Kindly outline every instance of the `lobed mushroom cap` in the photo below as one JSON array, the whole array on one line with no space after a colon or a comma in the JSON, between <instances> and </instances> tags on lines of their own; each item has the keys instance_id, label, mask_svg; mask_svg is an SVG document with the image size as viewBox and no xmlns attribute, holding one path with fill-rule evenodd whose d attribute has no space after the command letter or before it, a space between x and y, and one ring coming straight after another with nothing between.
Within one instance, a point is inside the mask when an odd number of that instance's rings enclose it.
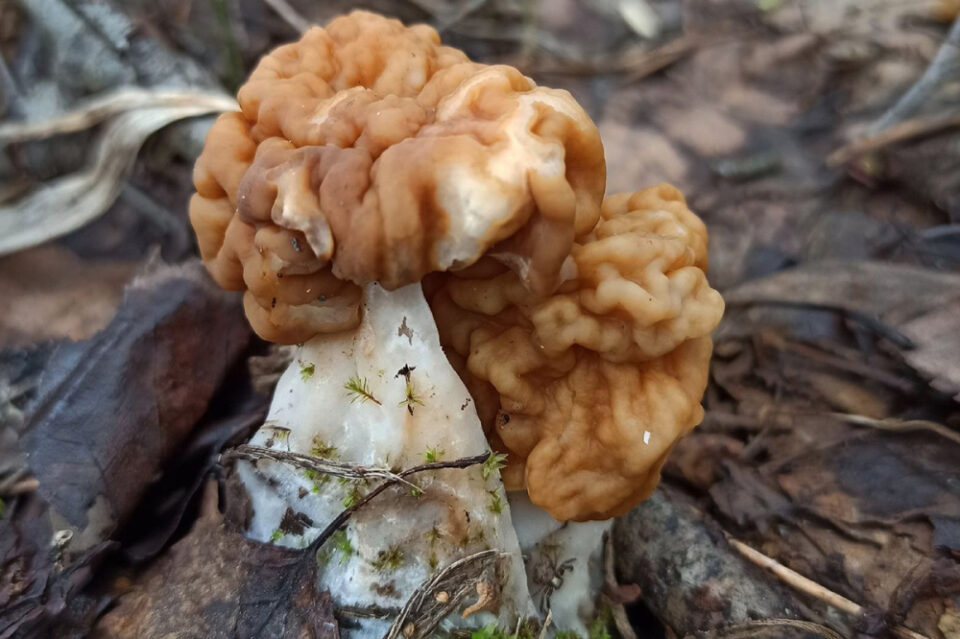
<instances>
[{"instance_id":1,"label":"lobed mushroom cap","mask_svg":"<svg viewBox=\"0 0 960 639\"><path fill-rule=\"evenodd\" d=\"M556 287L556 275L576 236L589 232L597 221L605 180L604 154L596 127L568 92L539 87L511 66L473 64L461 51L441 45L436 31L424 25L409 27L375 14L358 11L308 31L299 42L280 47L264 57L238 94L240 111L221 116L211 130L194 172L196 195L191 199L190 214L203 258L215 280L226 288L245 290L245 309L255 330L269 341L299 343L316 334L341 330L358 323L359 285L375 281L390 289L421 280L428 273L466 268L486 254L509 266L532 293L547 294Z\"/></svg>"},{"instance_id":2,"label":"lobed mushroom cap","mask_svg":"<svg viewBox=\"0 0 960 639\"><path fill-rule=\"evenodd\" d=\"M597 227L573 246L567 279L551 297L531 299L514 273L501 269L485 273L475 271L434 278L429 288L441 338L473 394L490 439L512 454L505 478L514 488L527 487L531 500L560 520L597 519L620 515L648 496L658 481L660 468L673 445L702 419L701 398L706 385L712 345L710 334L723 315L723 299L706 281L706 230L701 220L688 209L680 191L666 184L607 198Z\"/></svg>"},{"instance_id":3,"label":"lobed mushroom cap","mask_svg":"<svg viewBox=\"0 0 960 639\"><path fill-rule=\"evenodd\" d=\"M253 327L263 338L280 343L300 343L318 334L342 331L360 323L361 286L376 281L389 290L421 280L448 356L469 389L492 446L510 453L503 478L510 488L526 488L532 501L560 520L600 519L622 514L651 493L670 447L700 421L712 344L709 336L723 313L723 299L707 283L707 230L676 189L666 184L602 199L605 180L603 149L595 125L567 92L539 87L510 66L473 64L459 50L442 46L434 30L358 11L307 32L301 40L266 55L238 94L240 111L222 115L211 130L195 169L190 214L203 259L215 280L226 289L244 290L244 308Z\"/></svg>"}]
</instances>

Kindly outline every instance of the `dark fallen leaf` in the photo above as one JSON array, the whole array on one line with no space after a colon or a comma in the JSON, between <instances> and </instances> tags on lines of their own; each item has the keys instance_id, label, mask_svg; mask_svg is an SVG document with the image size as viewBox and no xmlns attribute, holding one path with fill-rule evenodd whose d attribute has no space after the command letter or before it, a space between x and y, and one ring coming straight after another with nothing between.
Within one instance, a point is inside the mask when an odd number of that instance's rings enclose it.
<instances>
[{"instance_id":1,"label":"dark fallen leaf","mask_svg":"<svg viewBox=\"0 0 960 639\"><path fill-rule=\"evenodd\" d=\"M174 535L183 528L184 519L189 520L188 511L195 516L195 498L221 451L228 442L242 438L263 423L266 413L267 397L250 393L244 399L237 398L237 390L249 392L249 383L233 385L232 375L224 383L213 404L228 403L222 400L233 399L230 414L216 419L204 418L184 444L176 458L168 464L161 479L149 487L125 528L120 540L123 553L131 561L142 562L158 554Z\"/></svg>"},{"instance_id":2,"label":"dark fallen leaf","mask_svg":"<svg viewBox=\"0 0 960 639\"><path fill-rule=\"evenodd\" d=\"M100 620L96 636L103 639L162 639L170 637L208 639L338 639L339 631L329 593L316 591L317 564L311 555L270 545L251 542L228 526L215 511L200 518L192 531L155 562L136 582L132 591L120 599L117 606Z\"/></svg>"},{"instance_id":3,"label":"dark fallen leaf","mask_svg":"<svg viewBox=\"0 0 960 639\"><path fill-rule=\"evenodd\" d=\"M874 318L912 342L912 348L904 348L905 359L920 372L931 379L932 385L939 390L960 399L960 331L956 330L956 318L960 310L960 274L936 271L904 265L868 261L846 262L827 260L780 272L764 279L748 282L726 293L725 299L731 308L761 304L788 305L817 305L836 308Z\"/></svg>"},{"instance_id":4,"label":"dark fallen leaf","mask_svg":"<svg viewBox=\"0 0 960 639\"><path fill-rule=\"evenodd\" d=\"M40 491L53 510L78 530L73 543L76 550L108 538L130 514L147 488L204 412L225 373L249 340L250 334L236 296L219 290L209 281L198 261L175 267L161 267L134 282L127 290L121 308L107 328L88 341L63 345L51 357L44 372L22 444L31 467L40 482Z\"/></svg>"},{"instance_id":5,"label":"dark fallen leaf","mask_svg":"<svg viewBox=\"0 0 960 639\"><path fill-rule=\"evenodd\" d=\"M724 459L735 457L744 449L743 442L723 434L707 433L699 433L695 436L687 437L678 442L667 461L664 471L667 475L680 478L702 490L706 490L722 476L721 464Z\"/></svg>"},{"instance_id":6,"label":"dark fallen leaf","mask_svg":"<svg viewBox=\"0 0 960 639\"><path fill-rule=\"evenodd\" d=\"M87 550L75 554L64 551L59 553L50 545L53 534L45 503L35 497L21 498L0 521L0 639L29 639L42 636L67 612L70 600L89 580L92 572L110 546L110 542L98 544Z\"/></svg>"}]
</instances>

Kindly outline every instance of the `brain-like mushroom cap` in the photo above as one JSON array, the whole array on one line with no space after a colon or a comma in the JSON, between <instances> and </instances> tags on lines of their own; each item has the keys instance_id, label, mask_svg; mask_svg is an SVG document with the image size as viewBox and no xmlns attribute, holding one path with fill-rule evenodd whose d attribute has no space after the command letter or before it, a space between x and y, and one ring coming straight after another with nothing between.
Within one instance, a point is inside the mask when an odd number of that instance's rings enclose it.
<instances>
[{"instance_id":1,"label":"brain-like mushroom cap","mask_svg":"<svg viewBox=\"0 0 960 639\"><path fill-rule=\"evenodd\" d=\"M511 67L474 64L461 51L440 45L436 32L425 26L409 27L370 13L353 12L266 56L239 92L240 111L222 116L211 130L195 169L190 215L206 265L220 286L245 291L244 307L254 329L267 340L291 344L358 324L361 285L376 281L389 289L422 280L448 356L469 388L493 446L510 453L504 479L511 488L526 487L532 500L560 520L603 518L621 514L651 493L669 448L701 419L713 330L721 317L724 302L705 280L707 230L676 189L665 184L601 201L605 182L603 151L596 127L568 93L539 87Z\"/></svg>"},{"instance_id":2,"label":"brain-like mushroom cap","mask_svg":"<svg viewBox=\"0 0 960 639\"><path fill-rule=\"evenodd\" d=\"M601 220L592 232L574 243L567 279L551 297L533 301L515 274L490 263L465 272L434 277L428 287L441 339L471 390L491 441L511 453L505 480L513 487L526 486L532 501L560 520L606 518L624 513L652 492L668 451L702 419L701 398L706 385L712 345L710 335L723 313L723 299L706 281L706 229L674 187L663 185L605 199Z\"/></svg>"},{"instance_id":3,"label":"brain-like mushroom cap","mask_svg":"<svg viewBox=\"0 0 960 639\"><path fill-rule=\"evenodd\" d=\"M223 115L211 130L194 172L196 190L189 209L202 255L214 278L225 288L245 290L245 311L258 334L273 341L295 343L322 332L342 330L358 322L358 284L376 281L390 289L418 281L430 272L463 269L487 254L510 266L530 291L549 294L575 237L589 232L596 222L606 179L602 147L595 125L568 92L539 87L512 67L472 64L461 51L440 45L438 34L427 26L404 27L400 22L365 12L355 12L308 31L298 42L280 47L263 59L238 94L241 111Z\"/></svg>"}]
</instances>

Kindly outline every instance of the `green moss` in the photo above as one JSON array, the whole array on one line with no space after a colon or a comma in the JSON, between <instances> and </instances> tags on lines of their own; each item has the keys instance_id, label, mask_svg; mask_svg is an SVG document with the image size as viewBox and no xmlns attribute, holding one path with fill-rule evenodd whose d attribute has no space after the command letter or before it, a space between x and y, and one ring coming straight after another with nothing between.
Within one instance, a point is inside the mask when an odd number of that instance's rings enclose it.
<instances>
[{"instance_id":1,"label":"green moss","mask_svg":"<svg viewBox=\"0 0 960 639\"><path fill-rule=\"evenodd\" d=\"M322 486L330 481L330 476L321 472L310 469L307 469L303 471L304 476L311 482L311 492L317 495L320 491Z\"/></svg>"},{"instance_id":2,"label":"green moss","mask_svg":"<svg viewBox=\"0 0 960 639\"><path fill-rule=\"evenodd\" d=\"M415 405L423 405L422 400L417 395L413 384L408 377L405 389L405 397L398 405L406 407L410 415L413 415Z\"/></svg>"},{"instance_id":3,"label":"green moss","mask_svg":"<svg viewBox=\"0 0 960 639\"><path fill-rule=\"evenodd\" d=\"M433 463L441 460L446 451L437 447L432 447L427 449L424 454L424 459L426 463Z\"/></svg>"},{"instance_id":4,"label":"green moss","mask_svg":"<svg viewBox=\"0 0 960 639\"><path fill-rule=\"evenodd\" d=\"M315 366L312 362L308 364L301 364L300 372L301 380L306 381L312 377L315 371Z\"/></svg>"},{"instance_id":5,"label":"green moss","mask_svg":"<svg viewBox=\"0 0 960 639\"><path fill-rule=\"evenodd\" d=\"M322 548L317 551L316 557L318 564L324 565L328 564L334 555L339 555L339 564L343 564L355 551L348 537L345 529L340 529L333 534L327 541Z\"/></svg>"},{"instance_id":6,"label":"green moss","mask_svg":"<svg viewBox=\"0 0 960 639\"><path fill-rule=\"evenodd\" d=\"M377 558L370 563L377 570L381 572L394 571L402 565L404 558L404 554L401 548L397 545L393 545L384 550L379 551Z\"/></svg>"},{"instance_id":7,"label":"green moss","mask_svg":"<svg viewBox=\"0 0 960 639\"><path fill-rule=\"evenodd\" d=\"M310 451L310 455L316 457L326 459L339 459L339 453L337 447L331 445L318 436L315 436L312 441Z\"/></svg>"},{"instance_id":8,"label":"green moss","mask_svg":"<svg viewBox=\"0 0 960 639\"><path fill-rule=\"evenodd\" d=\"M498 489L488 491L490 498L488 505L488 510L495 514L501 514L505 505Z\"/></svg>"},{"instance_id":9,"label":"green moss","mask_svg":"<svg viewBox=\"0 0 960 639\"><path fill-rule=\"evenodd\" d=\"M344 387L348 392L351 397L351 402L361 402L370 401L378 405L382 404L372 393L366 379L359 376L354 376L348 380Z\"/></svg>"},{"instance_id":10,"label":"green moss","mask_svg":"<svg viewBox=\"0 0 960 639\"><path fill-rule=\"evenodd\" d=\"M343 499L342 504L344 508L350 508L357 504L364 495L363 487L360 481L355 481L347 494Z\"/></svg>"},{"instance_id":11,"label":"green moss","mask_svg":"<svg viewBox=\"0 0 960 639\"><path fill-rule=\"evenodd\" d=\"M506 454L495 453L491 451L487 459L482 463L481 470L482 477L485 481L495 473L500 471L504 467L507 458Z\"/></svg>"}]
</instances>

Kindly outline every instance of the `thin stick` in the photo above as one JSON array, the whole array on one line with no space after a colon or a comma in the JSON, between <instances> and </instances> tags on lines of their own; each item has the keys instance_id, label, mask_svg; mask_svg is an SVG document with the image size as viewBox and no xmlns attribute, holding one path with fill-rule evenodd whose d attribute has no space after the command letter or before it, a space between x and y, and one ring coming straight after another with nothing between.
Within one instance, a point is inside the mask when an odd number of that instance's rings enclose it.
<instances>
[{"instance_id":1,"label":"thin stick","mask_svg":"<svg viewBox=\"0 0 960 639\"><path fill-rule=\"evenodd\" d=\"M615 560L612 536L609 532L603 532L603 561L604 587L611 593L601 592L601 598L605 599L610 610L615 625L622 639L639 639L627 615L623 601L615 601L611 594L614 590L619 588L615 572Z\"/></svg>"},{"instance_id":2,"label":"thin stick","mask_svg":"<svg viewBox=\"0 0 960 639\"><path fill-rule=\"evenodd\" d=\"M345 463L298 453L283 451L259 446L245 445L240 445L224 452L221 456L221 462L230 462L237 459L254 462L263 459L294 465L300 468L338 477L357 479L381 478L390 480L401 481L401 476L387 468L367 467Z\"/></svg>"},{"instance_id":3,"label":"thin stick","mask_svg":"<svg viewBox=\"0 0 960 639\"><path fill-rule=\"evenodd\" d=\"M913 86L889 109L870 127L870 133L874 135L886 130L905 117L910 115L927 100L929 96L944 78L950 76L954 71L954 67L960 64L960 17L957 17L932 62Z\"/></svg>"},{"instance_id":4,"label":"thin stick","mask_svg":"<svg viewBox=\"0 0 960 639\"><path fill-rule=\"evenodd\" d=\"M877 133L860 138L847 144L830 154L826 160L827 167L835 167L845 164L855 158L881 149L889 145L936 132L951 127L960 126L960 113L913 118L891 126Z\"/></svg>"},{"instance_id":5,"label":"thin stick","mask_svg":"<svg viewBox=\"0 0 960 639\"><path fill-rule=\"evenodd\" d=\"M425 464L402 471L394 478L386 480L375 487L350 507L343 511L329 523L309 547L310 551L315 553L323 545L325 541L344 525L354 512L358 510L388 488L400 482L406 477L418 473L449 468L465 468L482 463L488 459L489 453L481 455L446 462L442 461Z\"/></svg>"},{"instance_id":6,"label":"thin stick","mask_svg":"<svg viewBox=\"0 0 960 639\"><path fill-rule=\"evenodd\" d=\"M385 490L399 483L407 483L404 478L418 473L451 468L466 468L483 463L490 457L490 453L448 461L437 461L416 466L396 473L388 469L366 467L342 463L292 452L281 451L258 446L241 445L226 451L221 455L221 463L239 460L255 462L261 459L267 459L330 475L360 479L383 477L383 481L332 520L307 549L314 553L322 547L326 540L342 527L353 514Z\"/></svg>"},{"instance_id":7,"label":"thin stick","mask_svg":"<svg viewBox=\"0 0 960 639\"><path fill-rule=\"evenodd\" d=\"M859 616L863 614L864 610L862 606L796 572L748 545L725 534L728 543L750 562L768 571L789 587L819 600L851 616ZM893 625L890 630L894 635L903 639L928 639L927 637L900 625Z\"/></svg>"}]
</instances>

